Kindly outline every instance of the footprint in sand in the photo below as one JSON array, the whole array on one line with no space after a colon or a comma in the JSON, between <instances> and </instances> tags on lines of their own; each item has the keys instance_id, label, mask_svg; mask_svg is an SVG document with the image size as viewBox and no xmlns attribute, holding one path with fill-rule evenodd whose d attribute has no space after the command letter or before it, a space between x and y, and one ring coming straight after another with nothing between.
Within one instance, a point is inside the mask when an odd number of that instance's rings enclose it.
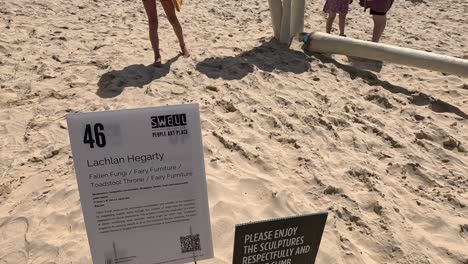
<instances>
[{"instance_id":1,"label":"footprint in sand","mask_svg":"<svg viewBox=\"0 0 468 264\"><path fill-rule=\"evenodd\" d=\"M18 264L27 263L28 259L28 254L25 249L27 244L26 237L29 227L29 223L27 219L28 218L20 217L14 219L10 221L7 221L0 225L0 264Z\"/></svg>"}]
</instances>

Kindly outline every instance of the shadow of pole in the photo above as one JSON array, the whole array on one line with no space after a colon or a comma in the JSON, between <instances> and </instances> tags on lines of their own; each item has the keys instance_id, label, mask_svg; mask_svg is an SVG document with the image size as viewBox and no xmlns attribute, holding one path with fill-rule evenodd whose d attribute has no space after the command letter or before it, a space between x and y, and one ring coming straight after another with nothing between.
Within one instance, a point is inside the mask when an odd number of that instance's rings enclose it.
<instances>
[{"instance_id":1,"label":"shadow of pole","mask_svg":"<svg viewBox=\"0 0 468 264\"><path fill-rule=\"evenodd\" d=\"M382 70L383 66L383 62L381 61L368 59L350 56L347 56L348 60L353 67L363 70L370 70L375 72L379 72Z\"/></svg>"},{"instance_id":2,"label":"shadow of pole","mask_svg":"<svg viewBox=\"0 0 468 264\"><path fill-rule=\"evenodd\" d=\"M159 79L167 75L170 71L171 64L177 60L181 55L179 54L171 59L159 68L150 65L146 66L141 64L130 65L121 70L112 70L102 75L98 83L98 89L96 93L100 98L112 98L121 94L126 87L136 87L143 88L143 86L149 84L154 80Z\"/></svg>"},{"instance_id":3,"label":"shadow of pole","mask_svg":"<svg viewBox=\"0 0 468 264\"><path fill-rule=\"evenodd\" d=\"M286 72L290 72L298 74L310 70L310 64L306 55L302 52L288 49L285 45L280 43L273 39L269 41L265 42L261 45L253 49L234 57L219 57L209 58L197 64L196 69L202 73L213 79L220 78L227 80L239 80L243 78L253 71L255 66L264 71L271 72L275 70Z\"/></svg>"},{"instance_id":4,"label":"shadow of pole","mask_svg":"<svg viewBox=\"0 0 468 264\"><path fill-rule=\"evenodd\" d=\"M366 83L371 86L379 86L392 93L397 93L409 96L410 103L419 106L428 106L433 111L437 113L453 113L464 119L468 119L468 115L456 106L421 92L416 91L412 91L406 88L389 83L389 82L380 80L377 75L369 71L358 69L354 67L342 64L331 58L318 53L306 53L310 56L312 56L324 63L330 63L335 65L336 67L349 73L351 79L361 78Z\"/></svg>"}]
</instances>

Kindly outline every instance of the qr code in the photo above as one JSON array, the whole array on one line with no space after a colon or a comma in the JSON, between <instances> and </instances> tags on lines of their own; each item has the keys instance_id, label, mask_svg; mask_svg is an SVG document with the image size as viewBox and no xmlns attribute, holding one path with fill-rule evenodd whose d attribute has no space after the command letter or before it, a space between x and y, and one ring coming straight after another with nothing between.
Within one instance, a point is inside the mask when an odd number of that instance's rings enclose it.
<instances>
[{"instance_id":1,"label":"qr code","mask_svg":"<svg viewBox=\"0 0 468 264\"><path fill-rule=\"evenodd\" d=\"M199 233L195 235L183 236L180 237L181 247L182 254L183 253L192 252L201 250L200 239Z\"/></svg>"}]
</instances>

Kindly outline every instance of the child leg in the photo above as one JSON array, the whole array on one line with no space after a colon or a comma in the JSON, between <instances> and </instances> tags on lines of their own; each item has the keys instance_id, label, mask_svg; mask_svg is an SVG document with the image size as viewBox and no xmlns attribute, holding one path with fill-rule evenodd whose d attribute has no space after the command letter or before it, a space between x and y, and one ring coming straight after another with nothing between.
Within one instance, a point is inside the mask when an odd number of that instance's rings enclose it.
<instances>
[{"instance_id":1,"label":"child leg","mask_svg":"<svg viewBox=\"0 0 468 264\"><path fill-rule=\"evenodd\" d=\"M339 24L340 36L345 36L345 31L346 15L348 14L344 13L339 13Z\"/></svg>"},{"instance_id":2,"label":"child leg","mask_svg":"<svg viewBox=\"0 0 468 264\"><path fill-rule=\"evenodd\" d=\"M336 13L329 13L328 16L326 24L326 31L327 33L331 33L331 31L335 17L336 17Z\"/></svg>"}]
</instances>

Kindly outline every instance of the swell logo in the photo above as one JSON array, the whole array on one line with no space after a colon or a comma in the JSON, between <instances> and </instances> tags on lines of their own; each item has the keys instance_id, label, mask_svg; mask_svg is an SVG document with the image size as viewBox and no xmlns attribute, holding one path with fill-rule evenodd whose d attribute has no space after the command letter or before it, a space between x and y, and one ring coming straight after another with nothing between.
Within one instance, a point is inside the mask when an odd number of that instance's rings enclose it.
<instances>
[{"instance_id":1,"label":"swell logo","mask_svg":"<svg viewBox=\"0 0 468 264\"><path fill-rule=\"evenodd\" d=\"M152 116L151 118L151 122L152 128L165 128L182 126L186 126L187 124L187 118L185 113L183 114L164 115L158 116Z\"/></svg>"}]
</instances>

